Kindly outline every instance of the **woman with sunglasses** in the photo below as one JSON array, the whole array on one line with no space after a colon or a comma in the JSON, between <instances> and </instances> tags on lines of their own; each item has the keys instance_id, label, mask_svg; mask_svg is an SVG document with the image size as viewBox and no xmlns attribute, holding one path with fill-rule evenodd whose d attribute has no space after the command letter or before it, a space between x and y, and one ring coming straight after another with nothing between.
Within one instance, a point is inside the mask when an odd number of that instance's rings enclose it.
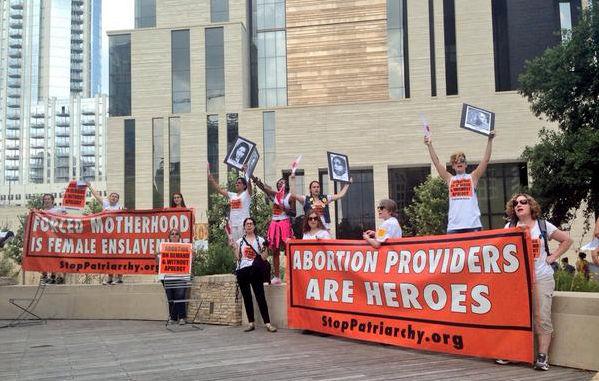
<instances>
[{"instance_id":1,"label":"woman with sunglasses","mask_svg":"<svg viewBox=\"0 0 599 381\"><path fill-rule=\"evenodd\" d=\"M233 240L237 240L243 236L244 232L243 221L250 216L251 192L251 183L248 183L244 177L238 177L235 183L235 192L229 192L225 189L222 189L211 175L210 171L208 171L208 179L213 188L219 193L228 199L230 208L228 223L231 230L230 234Z\"/></svg>"},{"instance_id":2,"label":"woman with sunglasses","mask_svg":"<svg viewBox=\"0 0 599 381\"><path fill-rule=\"evenodd\" d=\"M184 199L182 194L177 192L171 194L170 207L173 208L184 208L186 207Z\"/></svg>"},{"instance_id":3,"label":"woman with sunglasses","mask_svg":"<svg viewBox=\"0 0 599 381\"><path fill-rule=\"evenodd\" d=\"M167 297L169 308L169 320L167 324L173 324L178 321L179 326L186 324L186 311L187 303L176 303L172 301L184 300L187 288L183 287L169 287L168 282L166 284L164 280L160 281L163 285ZM167 241L170 242L181 242L181 232L175 228L169 231ZM157 266L160 262L161 255L159 249L156 256L156 260ZM178 278L182 280L190 280L190 278Z\"/></svg>"},{"instance_id":4,"label":"woman with sunglasses","mask_svg":"<svg viewBox=\"0 0 599 381\"><path fill-rule=\"evenodd\" d=\"M363 238L374 248L380 248L382 242L384 242L390 238L402 238L402 230L397 218L398 217L397 210L397 206L396 202L390 199L384 199L380 201L378 208L377 206L379 217L384 221L376 231L368 230L363 233Z\"/></svg>"},{"instance_id":5,"label":"woman with sunglasses","mask_svg":"<svg viewBox=\"0 0 599 381\"><path fill-rule=\"evenodd\" d=\"M539 221L541 214L540 208L536 200L527 194L516 194L507 203L505 212L510 222L504 227L517 226L529 230L532 239L537 240L540 253L534 260L535 278L535 295L533 299L537 313L535 317L535 331L538 342L538 352L534 366L536 370L548 370L548 352L553 330L551 319L551 312L552 296L555 285L551 263L556 262L560 256L566 252L573 242L567 233L560 230L549 222L545 220L547 236L543 237L541 225ZM544 239L555 240L559 242L558 247L551 252L547 252ZM495 360L499 364L507 364L506 360Z\"/></svg>"},{"instance_id":6,"label":"woman with sunglasses","mask_svg":"<svg viewBox=\"0 0 599 381\"><path fill-rule=\"evenodd\" d=\"M303 240L318 239L331 239L330 234L323 224L322 220L318 213L313 209L309 209L305 215L303 226Z\"/></svg>"},{"instance_id":7,"label":"woman with sunglasses","mask_svg":"<svg viewBox=\"0 0 599 381\"><path fill-rule=\"evenodd\" d=\"M285 242L289 239L293 237L293 234L290 216L295 216L295 201L291 200L290 188L295 186L294 178L290 178L290 184L283 178L279 179L276 184L276 191L264 183L257 177L251 177L258 188L262 190L272 201L272 215L267 234L269 245L269 249L273 257L273 268L274 276L271 281L271 284L281 284L280 275L280 252L285 249Z\"/></svg>"},{"instance_id":8,"label":"woman with sunglasses","mask_svg":"<svg viewBox=\"0 0 599 381\"><path fill-rule=\"evenodd\" d=\"M260 310L261 315L268 332L276 332L276 328L270 324L267 302L264 294L262 261L266 261L265 240L261 237L255 234L255 222L253 218L249 217L243 221L244 235L236 241L230 240L229 245L233 248L237 262L236 273L237 281L243 297L244 305L248 319L249 325L244 331L249 332L255 330L254 313L251 288L253 291Z\"/></svg>"},{"instance_id":9,"label":"woman with sunglasses","mask_svg":"<svg viewBox=\"0 0 599 381\"><path fill-rule=\"evenodd\" d=\"M449 204L447 234L453 234L479 231L483 228L480 219L480 211L476 192L479 179L481 178L485 171L490 160L492 149L492 141L495 136L495 131L491 131L487 143L483 158L479 164L473 172L469 174L466 173L467 166L466 155L462 152L457 152L451 155L450 159L451 165L456 174L453 175L447 171L444 165L440 163L439 159L434 150L431 136L425 136L424 141L428 148L431 159L440 176L445 180L449 188Z\"/></svg>"},{"instance_id":10,"label":"woman with sunglasses","mask_svg":"<svg viewBox=\"0 0 599 381\"><path fill-rule=\"evenodd\" d=\"M351 183L354 181L350 178L349 182L344 185L339 193L331 195L329 194L326 195L321 193L321 186L319 181L312 181L309 185L310 194L305 196L291 194L291 199L301 202L304 207L304 213L307 214L308 210L314 210L321 217L324 227L330 232L331 224L329 208L329 204L345 196ZM290 178L294 177L296 175L292 174Z\"/></svg>"}]
</instances>

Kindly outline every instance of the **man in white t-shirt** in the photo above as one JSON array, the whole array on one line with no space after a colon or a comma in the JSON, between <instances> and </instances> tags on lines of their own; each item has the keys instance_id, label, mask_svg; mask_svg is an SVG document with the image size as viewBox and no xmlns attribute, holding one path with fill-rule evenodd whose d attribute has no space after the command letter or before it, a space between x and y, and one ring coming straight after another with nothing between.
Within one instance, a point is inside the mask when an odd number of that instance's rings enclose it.
<instances>
[{"instance_id":1,"label":"man in white t-shirt","mask_svg":"<svg viewBox=\"0 0 599 381\"><path fill-rule=\"evenodd\" d=\"M488 138L487 144L483 158L475 170L470 174L466 173L467 166L466 155L462 152L457 152L451 155L451 165L456 174L454 176L446 170L445 166L440 163L439 159L434 150L431 135L425 136L424 141L428 148L431 159L439 174L448 185L449 189L449 202L447 234L453 234L479 231L483 228L480 219L480 211L477 196L477 188L479 179L483 176L490 159L492 150L492 141L495 136L495 131L491 131Z\"/></svg>"}]
</instances>

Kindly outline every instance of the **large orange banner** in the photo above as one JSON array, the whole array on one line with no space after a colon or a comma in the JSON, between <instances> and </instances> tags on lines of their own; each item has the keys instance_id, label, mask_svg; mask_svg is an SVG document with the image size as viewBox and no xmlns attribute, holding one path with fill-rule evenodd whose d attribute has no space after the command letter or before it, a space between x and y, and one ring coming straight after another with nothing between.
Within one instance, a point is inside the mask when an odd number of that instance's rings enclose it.
<instances>
[{"instance_id":1,"label":"large orange banner","mask_svg":"<svg viewBox=\"0 0 599 381\"><path fill-rule=\"evenodd\" d=\"M454 235L407 238L390 240L376 250L362 241L338 240L292 240L288 246L288 327L419 349L525 362L533 362L532 302L533 268L532 244L528 233L518 229L506 229Z\"/></svg>"},{"instance_id":2,"label":"large orange banner","mask_svg":"<svg viewBox=\"0 0 599 381\"><path fill-rule=\"evenodd\" d=\"M182 242L192 242L194 220L193 209L175 209L131 210L118 210L83 216L74 216L52 213L35 209L29 213L26 230L23 252L23 269L28 271L67 272L74 273L103 273L154 274L158 272L155 256L161 242L166 241L169 230L175 228L181 231Z\"/></svg>"}]
</instances>

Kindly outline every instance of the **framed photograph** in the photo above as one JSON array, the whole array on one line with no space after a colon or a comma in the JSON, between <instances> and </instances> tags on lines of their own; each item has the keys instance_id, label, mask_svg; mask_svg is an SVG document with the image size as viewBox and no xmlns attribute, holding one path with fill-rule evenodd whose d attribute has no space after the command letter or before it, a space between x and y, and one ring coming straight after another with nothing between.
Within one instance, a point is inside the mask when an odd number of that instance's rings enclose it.
<instances>
[{"instance_id":1,"label":"framed photograph","mask_svg":"<svg viewBox=\"0 0 599 381\"><path fill-rule=\"evenodd\" d=\"M249 182L252 175L255 170L256 167L259 160L260 156L256 148L254 148L249 156L249 158L247 161L247 169L245 173L245 180Z\"/></svg>"},{"instance_id":2,"label":"framed photograph","mask_svg":"<svg viewBox=\"0 0 599 381\"><path fill-rule=\"evenodd\" d=\"M255 143L241 137L237 137L230 151L225 158L224 163L239 170L242 170L243 166L247 161L251 153L254 149Z\"/></svg>"},{"instance_id":3,"label":"framed photograph","mask_svg":"<svg viewBox=\"0 0 599 381\"><path fill-rule=\"evenodd\" d=\"M349 170L350 170L347 156L339 153L327 152L328 162L328 167L329 177L332 181L345 182L349 182Z\"/></svg>"},{"instance_id":4,"label":"framed photograph","mask_svg":"<svg viewBox=\"0 0 599 381\"><path fill-rule=\"evenodd\" d=\"M495 113L467 104L463 104L463 107L461 117L460 127L488 136L493 129L494 131Z\"/></svg>"}]
</instances>

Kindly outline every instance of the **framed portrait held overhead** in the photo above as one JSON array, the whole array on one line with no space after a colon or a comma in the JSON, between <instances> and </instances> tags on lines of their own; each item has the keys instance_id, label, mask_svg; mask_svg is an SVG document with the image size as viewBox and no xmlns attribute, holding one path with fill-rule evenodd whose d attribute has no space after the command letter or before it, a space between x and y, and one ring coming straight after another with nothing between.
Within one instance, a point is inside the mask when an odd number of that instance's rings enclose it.
<instances>
[{"instance_id":1,"label":"framed portrait held overhead","mask_svg":"<svg viewBox=\"0 0 599 381\"><path fill-rule=\"evenodd\" d=\"M243 170L243 166L247 161L250 156L250 154L254 149L256 145L249 140L241 137L237 137L230 151L225 158L224 163L239 170Z\"/></svg>"},{"instance_id":2,"label":"framed portrait held overhead","mask_svg":"<svg viewBox=\"0 0 599 381\"><path fill-rule=\"evenodd\" d=\"M488 136L494 129L495 117L495 113L467 104L463 104L460 127Z\"/></svg>"},{"instance_id":3,"label":"framed portrait held overhead","mask_svg":"<svg viewBox=\"0 0 599 381\"><path fill-rule=\"evenodd\" d=\"M251 153L250 152L249 158L247 161L247 168L245 172L245 180L249 182L254 172L260 157L260 156L256 148L254 148Z\"/></svg>"},{"instance_id":4,"label":"framed portrait held overhead","mask_svg":"<svg viewBox=\"0 0 599 381\"><path fill-rule=\"evenodd\" d=\"M348 158L346 155L327 151L328 165L329 178L333 181L344 182L349 182L350 177L349 174L350 167L349 166Z\"/></svg>"}]
</instances>

